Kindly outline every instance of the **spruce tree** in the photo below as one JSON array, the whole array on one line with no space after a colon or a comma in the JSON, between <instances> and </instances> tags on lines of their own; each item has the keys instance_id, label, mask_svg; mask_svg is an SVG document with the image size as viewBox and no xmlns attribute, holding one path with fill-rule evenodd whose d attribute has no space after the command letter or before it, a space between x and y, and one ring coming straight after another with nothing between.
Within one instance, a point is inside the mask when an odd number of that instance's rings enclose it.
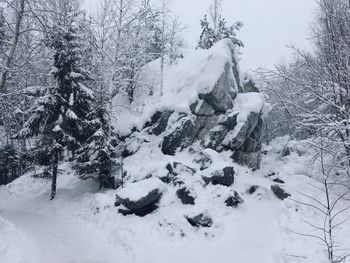
<instances>
[{"instance_id":1,"label":"spruce tree","mask_svg":"<svg viewBox=\"0 0 350 263\"><path fill-rule=\"evenodd\" d=\"M104 101L102 100L101 102L88 116L89 121L85 128L85 133L89 135L85 143L77 152L76 159L73 167L76 171L79 177L84 180L92 178L100 183L100 190L102 187L116 189L119 185L119 184L113 175L117 164L116 159L118 155L116 148L117 144L117 140L115 135L109 124L110 119L108 115L109 113L104 106Z\"/></svg>"},{"instance_id":2,"label":"spruce tree","mask_svg":"<svg viewBox=\"0 0 350 263\"><path fill-rule=\"evenodd\" d=\"M206 49L208 49L213 46L216 41L215 34L214 30L210 27L209 22L207 18L207 15L204 15L204 17L201 21L200 19L201 29L201 33L199 42L197 48Z\"/></svg>"},{"instance_id":3,"label":"spruce tree","mask_svg":"<svg viewBox=\"0 0 350 263\"><path fill-rule=\"evenodd\" d=\"M27 138L34 137L37 149L46 153L47 157L47 162L52 168L52 179L51 200L56 196L56 185L58 169L58 163L63 154L64 149L70 151L73 157L76 150L80 148L87 138L84 130L88 122L87 117L92 108L93 92L82 84L90 77L83 68L81 61L82 55L79 27L76 24L76 20L70 20L72 22L63 24L58 23L53 29L48 42L54 54L52 74L56 82L56 85L49 87L45 95L37 99L29 111L29 118L24 125L18 136Z\"/></svg>"},{"instance_id":4,"label":"spruce tree","mask_svg":"<svg viewBox=\"0 0 350 263\"><path fill-rule=\"evenodd\" d=\"M204 15L204 19L200 20L201 28L201 33L197 48L208 49L212 47L216 43L222 39L227 38L231 39L237 47L242 47L243 43L238 39L236 37L236 32L240 30L243 24L239 22L234 23L232 26L227 26L226 20L219 15L217 29L215 30L212 28L207 18L207 15Z\"/></svg>"}]
</instances>

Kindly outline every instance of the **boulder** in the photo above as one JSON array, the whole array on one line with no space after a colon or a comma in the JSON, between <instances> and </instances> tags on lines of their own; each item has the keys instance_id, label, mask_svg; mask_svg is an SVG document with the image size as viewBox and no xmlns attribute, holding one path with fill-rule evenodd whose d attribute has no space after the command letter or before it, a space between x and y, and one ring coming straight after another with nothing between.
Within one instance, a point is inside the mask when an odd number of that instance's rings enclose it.
<instances>
[{"instance_id":1,"label":"boulder","mask_svg":"<svg viewBox=\"0 0 350 263\"><path fill-rule=\"evenodd\" d=\"M288 148L287 144L285 147L284 145L281 156L284 157L289 156L291 154L291 150L289 146Z\"/></svg>"},{"instance_id":2,"label":"boulder","mask_svg":"<svg viewBox=\"0 0 350 263\"><path fill-rule=\"evenodd\" d=\"M191 176L195 174L196 173L196 169L193 168L178 162L174 162L172 163L168 163L166 167L167 171L168 170L171 175L176 176L182 174L191 175Z\"/></svg>"},{"instance_id":3,"label":"boulder","mask_svg":"<svg viewBox=\"0 0 350 263\"><path fill-rule=\"evenodd\" d=\"M246 193L252 195L253 194L258 190L259 186L257 185L253 185L249 187L246 191Z\"/></svg>"},{"instance_id":4,"label":"boulder","mask_svg":"<svg viewBox=\"0 0 350 263\"><path fill-rule=\"evenodd\" d=\"M191 119L187 116L183 116L178 121L175 127L169 134L164 137L161 149L164 154L170 155L174 155L177 149L180 148L182 149L187 147L191 145L193 142L195 138L195 126Z\"/></svg>"},{"instance_id":5,"label":"boulder","mask_svg":"<svg viewBox=\"0 0 350 263\"><path fill-rule=\"evenodd\" d=\"M212 173L209 177L203 176L203 180L204 180L206 184L212 183L214 185L218 185L231 186L234 182L234 176L235 172L233 167L226 167L222 170L218 170Z\"/></svg>"},{"instance_id":6,"label":"boulder","mask_svg":"<svg viewBox=\"0 0 350 263\"><path fill-rule=\"evenodd\" d=\"M284 184L285 182L279 178L275 178L274 180L273 178L273 182L279 183L280 184Z\"/></svg>"},{"instance_id":7,"label":"boulder","mask_svg":"<svg viewBox=\"0 0 350 263\"><path fill-rule=\"evenodd\" d=\"M195 198L194 196L188 188L184 187L179 189L176 192L177 197L181 200L182 204L186 204L185 205L189 204L194 205L195 203Z\"/></svg>"},{"instance_id":8,"label":"boulder","mask_svg":"<svg viewBox=\"0 0 350 263\"><path fill-rule=\"evenodd\" d=\"M151 213L157 209L159 205L153 204L152 205L146 206L142 208L138 209L118 209L118 213L120 213L125 216L128 215L136 215L142 217L143 217Z\"/></svg>"},{"instance_id":9,"label":"boulder","mask_svg":"<svg viewBox=\"0 0 350 263\"><path fill-rule=\"evenodd\" d=\"M183 179L189 176L193 176L196 172L197 171L193 168L178 162L174 162L172 163L168 163L166 166L167 171L168 169L168 173L166 177L159 178L164 182L167 183L171 183L171 182L175 185L183 185L184 183Z\"/></svg>"},{"instance_id":10,"label":"boulder","mask_svg":"<svg viewBox=\"0 0 350 263\"><path fill-rule=\"evenodd\" d=\"M234 194L226 199L225 202L226 206L233 207L237 207L238 205L243 203L244 201L235 190L234 193Z\"/></svg>"},{"instance_id":11,"label":"boulder","mask_svg":"<svg viewBox=\"0 0 350 263\"><path fill-rule=\"evenodd\" d=\"M291 196L292 195L288 193L278 185L276 184L277 185L272 185L271 188L272 192L276 195L275 196L281 200L283 200Z\"/></svg>"},{"instance_id":12,"label":"boulder","mask_svg":"<svg viewBox=\"0 0 350 263\"><path fill-rule=\"evenodd\" d=\"M200 170L202 171L208 168L212 163L213 162L210 155L207 153L203 151L199 152L193 161L195 163L199 164L200 166Z\"/></svg>"},{"instance_id":13,"label":"boulder","mask_svg":"<svg viewBox=\"0 0 350 263\"><path fill-rule=\"evenodd\" d=\"M207 216L202 213L198 215L197 216L191 217L186 216L187 221L193 226L196 227L211 227L213 223L212 219L208 216Z\"/></svg>"},{"instance_id":14,"label":"boulder","mask_svg":"<svg viewBox=\"0 0 350 263\"><path fill-rule=\"evenodd\" d=\"M157 204L160 200L163 194L165 188L162 182L157 178L150 178L138 182L129 184L124 188L118 191L116 197L116 204L120 204L124 205L127 209L120 209L119 213L126 214L147 214L147 212L152 212Z\"/></svg>"}]
</instances>

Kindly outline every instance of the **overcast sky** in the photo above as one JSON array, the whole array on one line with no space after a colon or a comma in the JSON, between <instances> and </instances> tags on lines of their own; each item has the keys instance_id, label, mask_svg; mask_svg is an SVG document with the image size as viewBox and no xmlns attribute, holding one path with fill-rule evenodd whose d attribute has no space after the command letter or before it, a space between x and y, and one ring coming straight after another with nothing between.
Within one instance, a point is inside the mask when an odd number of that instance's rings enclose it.
<instances>
[{"instance_id":1,"label":"overcast sky","mask_svg":"<svg viewBox=\"0 0 350 263\"><path fill-rule=\"evenodd\" d=\"M244 43L245 47L242 51L241 67L244 69L254 69L260 66L265 67L271 67L280 60L283 56L288 57L290 51L286 46L292 44L302 47L308 47L308 42L307 37L309 33L309 25L313 19L316 7L315 0L224 0L224 16L229 22L242 21L244 26L238 36ZM194 46L199 37L200 31L199 21L203 16L212 0L173 0L172 9L180 18L183 23L187 25L187 29L184 33L184 37L189 45ZM93 3L99 0L87 0Z\"/></svg>"}]
</instances>

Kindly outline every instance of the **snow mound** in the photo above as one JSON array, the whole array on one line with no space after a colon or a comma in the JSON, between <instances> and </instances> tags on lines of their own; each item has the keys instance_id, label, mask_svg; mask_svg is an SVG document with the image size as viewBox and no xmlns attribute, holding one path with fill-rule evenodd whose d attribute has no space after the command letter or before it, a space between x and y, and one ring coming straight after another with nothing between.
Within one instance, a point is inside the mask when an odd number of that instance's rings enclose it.
<instances>
[{"instance_id":1,"label":"snow mound","mask_svg":"<svg viewBox=\"0 0 350 263\"><path fill-rule=\"evenodd\" d=\"M237 120L237 122L246 122L248 117L251 112L255 113L259 114L259 113L264 111L265 103L263 95L260 93L252 92L248 92L250 93L239 93L236 98L235 101L233 111L234 113L238 113Z\"/></svg>"},{"instance_id":2,"label":"snow mound","mask_svg":"<svg viewBox=\"0 0 350 263\"><path fill-rule=\"evenodd\" d=\"M128 184L126 187L118 191L117 194L121 199L127 199L131 201L137 201L146 196L152 191L155 189L157 189L162 192L165 190L165 186L163 182L157 178L151 178L137 182Z\"/></svg>"},{"instance_id":3,"label":"snow mound","mask_svg":"<svg viewBox=\"0 0 350 263\"><path fill-rule=\"evenodd\" d=\"M32 253L30 247L30 242L24 233L17 228L16 228L14 224L9 221L4 219L5 218L0 217L0 254L1 262L12 263L35 263L35 260L28 260L28 253Z\"/></svg>"}]
</instances>

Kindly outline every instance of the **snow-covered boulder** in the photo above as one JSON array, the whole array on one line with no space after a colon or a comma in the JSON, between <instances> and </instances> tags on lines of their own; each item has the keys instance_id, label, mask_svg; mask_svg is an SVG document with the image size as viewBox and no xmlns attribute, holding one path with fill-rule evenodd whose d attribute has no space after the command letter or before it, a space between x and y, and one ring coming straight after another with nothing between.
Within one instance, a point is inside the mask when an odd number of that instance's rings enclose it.
<instances>
[{"instance_id":1,"label":"snow-covered boulder","mask_svg":"<svg viewBox=\"0 0 350 263\"><path fill-rule=\"evenodd\" d=\"M196 171L197 170L193 168L178 162L171 162L173 163L168 163L165 168L169 171L166 177L159 178L164 182L169 183L171 183L171 182L175 185L181 185L185 184L186 179L195 175Z\"/></svg>"},{"instance_id":2,"label":"snow-covered boulder","mask_svg":"<svg viewBox=\"0 0 350 263\"><path fill-rule=\"evenodd\" d=\"M178 189L176 192L177 197L181 200L182 204L189 204L194 205L195 203L195 195L186 187L185 187Z\"/></svg>"},{"instance_id":3,"label":"snow-covered boulder","mask_svg":"<svg viewBox=\"0 0 350 263\"><path fill-rule=\"evenodd\" d=\"M192 217L188 216L186 218L187 220L192 226L197 227L211 227L213 223L212 219L207 215L205 215L202 213Z\"/></svg>"},{"instance_id":4,"label":"snow-covered boulder","mask_svg":"<svg viewBox=\"0 0 350 263\"><path fill-rule=\"evenodd\" d=\"M227 198L225 201L226 206L231 207L237 207L238 205L243 203L244 201L239 195L237 192L238 191L234 191L233 195Z\"/></svg>"},{"instance_id":5,"label":"snow-covered boulder","mask_svg":"<svg viewBox=\"0 0 350 263\"><path fill-rule=\"evenodd\" d=\"M203 180L204 180L206 184L212 183L214 185L218 185L231 186L234 182L234 176L235 172L233 167L226 167L222 170L219 170L215 171L209 176L203 176Z\"/></svg>"},{"instance_id":6,"label":"snow-covered boulder","mask_svg":"<svg viewBox=\"0 0 350 263\"><path fill-rule=\"evenodd\" d=\"M195 163L199 164L200 166L200 170L202 171L208 168L212 163L213 162L211 156L207 152L203 151L199 152L193 161Z\"/></svg>"},{"instance_id":7,"label":"snow-covered boulder","mask_svg":"<svg viewBox=\"0 0 350 263\"><path fill-rule=\"evenodd\" d=\"M282 188L278 185L276 184L277 185L272 185L271 188L272 191L278 199L283 200L291 196L292 195L288 193Z\"/></svg>"},{"instance_id":8,"label":"snow-covered boulder","mask_svg":"<svg viewBox=\"0 0 350 263\"><path fill-rule=\"evenodd\" d=\"M116 205L123 205L128 209L119 209L118 211L124 215L129 214L134 214L142 216L154 211L158 207L157 204L160 200L162 196L165 189L163 182L157 178L150 178L135 183L131 183L126 185L126 187L118 191L116 197Z\"/></svg>"}]
</instances>

